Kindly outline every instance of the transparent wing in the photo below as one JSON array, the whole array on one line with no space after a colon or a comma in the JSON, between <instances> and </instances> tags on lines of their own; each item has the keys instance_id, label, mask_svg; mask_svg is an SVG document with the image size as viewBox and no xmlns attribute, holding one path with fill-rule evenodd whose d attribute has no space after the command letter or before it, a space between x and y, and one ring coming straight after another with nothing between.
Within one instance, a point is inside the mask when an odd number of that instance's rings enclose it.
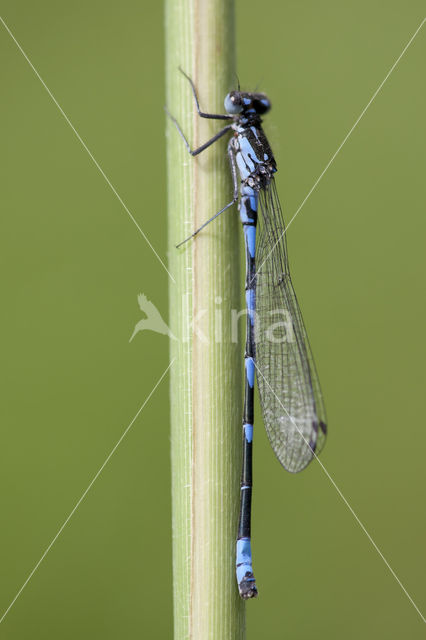
<instances>
[{"instance_id":1,"label":"transparent wing","mask_svg":"<svg viewBox=\"0 0 426 640\"><path fill-rule=\"evenodd\" d=\"M266 188L260 191L256 260L257 268L256 277L255 357L258 384L264 423L273 449L282 465L290 472L301 471L323 447L326 435L326 417L317 373L301 313L290 277L286 244L285 226L274 180Z\"/></svg>"}]
</instances>

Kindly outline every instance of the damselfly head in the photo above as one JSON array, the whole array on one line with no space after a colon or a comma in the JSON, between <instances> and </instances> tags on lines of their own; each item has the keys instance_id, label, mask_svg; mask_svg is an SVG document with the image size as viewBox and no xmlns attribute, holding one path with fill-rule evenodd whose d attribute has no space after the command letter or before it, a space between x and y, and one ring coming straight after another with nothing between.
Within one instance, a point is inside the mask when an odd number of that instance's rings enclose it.
<instances>
[{"instance_id":1,"label":"damselfly head","mask_svg":"<svg viewBox=\"0 0 426 640\"><path fill-rule=\"evenodd\" d=\"M246 114L253 114L261 115L267 112L271 107L271 103L265 94L261 93L242 92L238 91L232 91L225 96L224 105L226 110L229 114L236 115L241 113Z\"/></svg>"}]
</instances>

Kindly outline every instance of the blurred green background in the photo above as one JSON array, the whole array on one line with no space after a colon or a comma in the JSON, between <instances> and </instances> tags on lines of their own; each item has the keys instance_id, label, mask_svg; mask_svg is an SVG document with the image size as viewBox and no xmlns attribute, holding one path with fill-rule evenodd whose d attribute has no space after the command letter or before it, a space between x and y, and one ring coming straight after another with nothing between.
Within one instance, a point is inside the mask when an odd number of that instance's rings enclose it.
<instances>
[{"instance_id":1,"label":"blurred green background","mask_svg":"<svg viewBox=\"0 0 426 640\"><path fill-rule=\"evenodd\" d=\"M129 343L134 326L142 317L136 295L142 291L167 319L167 275L8 34L0 24L1 85L1 250L2 298L1 435L0 611L4 612L169 363L167 337L154 333L140 333ZM423 28L293 223L288 238L293 277L314 349L328 409L330 436L321 460L420 609L425 607L424 419L425 301L424 133L426 32ZM163 381L0 626L0 636L9 639L170 638L172 634L168 380ZM154 246L166 260L163 17L161 3L2 0L1 15ZM422 20L423 2L278 2L237 1L237 69L243 87L267 90L274 107L265 124L279 164L278 186L287 220L292 216ZM272 454L263 429L256 430L254 520L255 569L262 596L247 605L247 638L422 638L422 620L317 463L297 477L284 473Z\"/></svg>"}]
</instances>

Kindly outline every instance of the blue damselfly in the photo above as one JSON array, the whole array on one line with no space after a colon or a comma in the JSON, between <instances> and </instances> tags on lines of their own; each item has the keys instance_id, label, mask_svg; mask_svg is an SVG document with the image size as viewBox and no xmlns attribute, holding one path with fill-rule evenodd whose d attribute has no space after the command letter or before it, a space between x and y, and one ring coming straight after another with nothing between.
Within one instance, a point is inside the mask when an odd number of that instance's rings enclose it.
<instances>
[{"instance_id":1,"label":"blue damselfly","mask_svg":"<svg viewBox=\"0 0 426 640\"><path fill-rule=\"evenodd\" d=\"M234 190L231 201L178 246L193 237L216 217L237 202L244 231L246 263L246 295L247 317L245 355L245 390L243 416L243 457L240 496L240 511L236 547L236 571L239 593L245 599L257 596L257 591L252 566L251 541L252 448L254 413L254 379L256 374L264 423L274 452L285 469L294 473L303 470L324 445L326 434L326 419L319 382L301 313L290 277L286 241L286 231L275 183L276 162L261 125L261 116L270 110L271 103L264 93L233 91L226 96L224 103L227 114L210 114L201 111L195 87L191 79L184 73L191 85L198 115L204 118L226 120L230 122L208 141L193 151L178 123L169 113L191 156L196 156L227 133L234 132L228 144L228 151ZM276 314L285 315L286 322L276 322Z\"/></svg>"}]
</instances>

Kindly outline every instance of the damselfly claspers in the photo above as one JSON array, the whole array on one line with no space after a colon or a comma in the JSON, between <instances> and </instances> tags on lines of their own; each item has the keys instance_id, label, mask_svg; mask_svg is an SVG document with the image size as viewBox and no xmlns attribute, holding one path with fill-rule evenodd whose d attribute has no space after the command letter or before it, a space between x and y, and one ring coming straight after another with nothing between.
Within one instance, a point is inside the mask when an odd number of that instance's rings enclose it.
<instances>
[{"instance_id":1,"label":"damselfly claspers","mask_svg":"<svg viewBox=\"0 0 426 640\"><path fill-rule=\"evenodd\" d=\"M240 596L245 599L256 597L257 591L252 567L251 538L252 450L254 412L254 379L256 374L264 423L274 452L285 469L294 473L303 470L323 447L327 431L325 412L319 382L301 313L290 277L286 243L286 232L274 178L276 163L269 144L261 125L261 118L272 106L264 93L233 91L226 96L224 103L227 114L210 114L201 111L195 87L190 77L183 73L191 85L198 114L204 118L231 121L202 146L192 150L178 122L169 114L191 155L195 157L228 132L233 134L228 144L228 152L234 189L233 199L182 243L193 237L216 217L237 202L244 231L246 262L246 296L247 318L245 354L245 391L243 415L243 457L240 496L240 510L236 549L236 573Z\"/></svg>"}]
</instances>

